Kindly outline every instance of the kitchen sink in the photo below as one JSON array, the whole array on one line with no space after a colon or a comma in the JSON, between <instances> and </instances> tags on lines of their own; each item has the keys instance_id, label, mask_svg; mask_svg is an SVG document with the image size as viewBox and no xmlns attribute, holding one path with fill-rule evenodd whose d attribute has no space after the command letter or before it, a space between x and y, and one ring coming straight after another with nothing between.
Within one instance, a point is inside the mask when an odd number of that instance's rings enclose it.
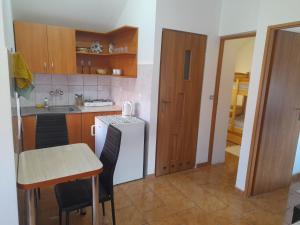
<instances>
[{"instance_id":1,"label":"kitchen sink","mask_svg":"<svg viewBox=\"0 0 300 225\"><path fill-rule=\"evenodd\" d=\"M60 106L50 106L47 108L26 107L22 107L21 110L21 114L22 116L27 115L36 115L40 114L59 113L63 114L74 113L80 113L81 111L77 106L73 105L64 105Z\"/></svg>"},{"instance_id":2,"label":"kitchen sink","mask_svg":"<svg viewBox=\"0 0 300 225\"><path fill-rule=\"evenodd\" d=\"M51 106L47 108L49 109L45 109L45 112L47 112L47 111L51 113L51 112L56 113L65 113L76 112L80 112L80 109L77 107L73 105L67 105L65 106Z\"/></svg>"}]
</instances>

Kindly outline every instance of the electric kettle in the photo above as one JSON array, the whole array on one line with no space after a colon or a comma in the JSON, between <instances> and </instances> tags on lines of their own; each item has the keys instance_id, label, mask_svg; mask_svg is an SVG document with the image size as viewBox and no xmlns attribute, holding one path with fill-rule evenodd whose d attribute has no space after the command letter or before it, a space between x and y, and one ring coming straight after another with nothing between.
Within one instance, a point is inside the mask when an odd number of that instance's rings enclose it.
<instances>
[{"instance_id":1,"label":"electric kettle","mask_svg":"<svg viewBox=\"0 0 300 225\"><path fill-rule=\"evenodd\" d=\"M134 114L134 103L131 101L126 101L123 103L122 110L122 116L126 117L131 116L135 115Z\"/></svg>"}]
</instances>

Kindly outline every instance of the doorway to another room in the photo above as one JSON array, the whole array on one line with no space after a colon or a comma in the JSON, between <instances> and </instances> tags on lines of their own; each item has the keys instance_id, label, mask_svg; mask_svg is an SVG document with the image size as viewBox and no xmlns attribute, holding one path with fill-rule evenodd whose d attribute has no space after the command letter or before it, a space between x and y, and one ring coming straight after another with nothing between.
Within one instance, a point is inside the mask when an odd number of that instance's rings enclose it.
<instances>
[{"instance_id":1,"label":"doorway to another room","mask_svg":"<svg viewBox=\"0 0 300 225\"><path fill-rule=\"evenodd\" d=\"M212 164L225 163L227 170L235 177L237 173L239 159L242 139L244 121L245 117L248 94L249 81L251 76L251 70L253 53L255 41L255 32L251 33L224 37L221 38L219 58L218 68L216 82L212 120L210 145L209 154L209 160Z\"/></svg>"}]
</instances>

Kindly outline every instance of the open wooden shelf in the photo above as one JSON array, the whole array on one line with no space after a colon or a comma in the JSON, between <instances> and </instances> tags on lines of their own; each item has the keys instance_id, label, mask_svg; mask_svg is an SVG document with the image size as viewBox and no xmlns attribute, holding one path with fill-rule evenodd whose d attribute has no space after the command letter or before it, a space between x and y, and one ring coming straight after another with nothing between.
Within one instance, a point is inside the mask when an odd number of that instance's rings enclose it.
<instances>
[{"instance_id":1,"label":"open wooden shelf","mask_svg":"<svg viewBox=\"0 0 300 225\"><path fill-rule=\"evenodd\" d=\"M138 30L136 27L126 26L122 27L107 33L100 33L88 31L76 30L76 48L79 47L89 48L93 42L98 41L103 47L103 52L99 54L90 52L83 52L77 51L76 56L77 72L83 74L96 74L96 69L107 69L111 71L113 69L122 69L123 75L119 76L113 75L107 75L112 76L126 78L137 78L137 61L138 39ZM128 49L128 52L119 52L109 53L109 44L112 42L115 48L124 48ZM82 64L84 65L82 68Z\"/></svg>"}]
</instances>

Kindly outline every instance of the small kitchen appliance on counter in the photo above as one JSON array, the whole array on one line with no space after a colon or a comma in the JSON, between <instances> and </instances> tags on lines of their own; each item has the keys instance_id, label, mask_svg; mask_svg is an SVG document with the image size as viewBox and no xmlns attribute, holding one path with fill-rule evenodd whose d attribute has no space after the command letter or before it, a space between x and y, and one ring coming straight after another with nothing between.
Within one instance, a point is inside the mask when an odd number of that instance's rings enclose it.
<instances>
[{"instance_id":1,"label":"small kitchen appliance on counter","mask_svg":"<svg viewBox=\"0 0 300 225\"><path fill-rule=\"evenodd\" d=\"M125 101L122 106L122 116L125 117L129 117L134 116L134 103L131 101Z\"/></svg>"},{"instance_id":2,"label":"small kitchen appliance on counter","mask_svg":"<svg viewBox=\"0 0 300 225\"><path fill-rule=\"evenodd\" d=\"M100 156L103 148L107 132L108 127L110 124L119 129L122 133L121 143L120 148L119 156L116 167L114 175L114 184L118 184L127 182L143 178L144 174L144 144L145 122L139 118L133 117L123 117L119 115L115 116L101 116L95 117L95 144L96 148L95 152L98 157Z\"/></svg>"}]
</instances>

